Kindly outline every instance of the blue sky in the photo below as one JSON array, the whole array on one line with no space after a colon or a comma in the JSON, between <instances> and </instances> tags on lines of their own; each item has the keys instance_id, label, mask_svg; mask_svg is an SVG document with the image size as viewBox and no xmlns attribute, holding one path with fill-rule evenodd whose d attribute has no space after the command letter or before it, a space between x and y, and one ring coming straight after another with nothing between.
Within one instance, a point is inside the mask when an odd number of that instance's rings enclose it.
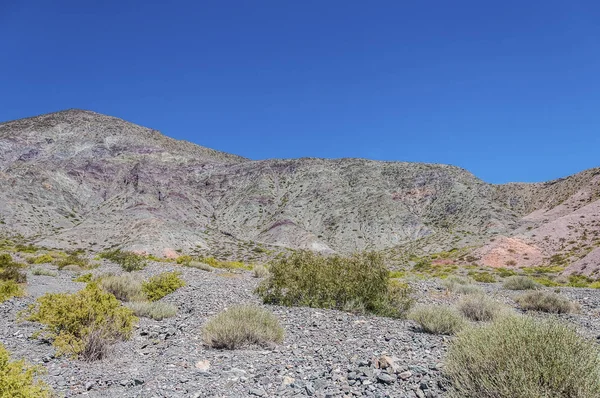
<instances>
[{"instance_id":1,"label":"blue sky","mask_svg":"<svg viewBox=\"0 0 600 398\"><path fill-rule=\"evenodd\" d=\"M355 1L351 0L143 1L0 0L0 120L9 120L70 108L83 108L115 116L160 130L167 135L254 159L302 157L363 157L373 159L446 163L464 167L488 182L550 180L600 165L600 4L592 1Z\"/></svg>"}]
</instances>

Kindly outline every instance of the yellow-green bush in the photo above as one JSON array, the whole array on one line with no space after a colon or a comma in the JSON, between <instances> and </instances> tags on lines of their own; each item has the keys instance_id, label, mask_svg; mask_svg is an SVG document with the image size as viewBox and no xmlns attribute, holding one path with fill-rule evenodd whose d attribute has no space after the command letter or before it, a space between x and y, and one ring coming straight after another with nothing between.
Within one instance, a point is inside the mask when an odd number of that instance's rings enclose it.
<instances>
[{"instance_id":1,"label":"yellow-green bush","mask_svg":"<svg viewBox=\"0 0 600 398\"><path fill-rule=\"evenodd\" d=\"M0 280L0 303L9 299L13 297L19 297L24 295L24 291L21 285L14 281L10 280L4 281Z\"/></svg>"},{"instance_id":2,"label":"yellow-green bush","mask_svg":"<svg viewBox=\"0 0 600 398\"><path fill-rule=\"evenodd\" d=\"M311 307L343 309L351 302L363 307L366 311L387 316L402 317L412 302L409 289L391 286L389 272L384 263L382 255L375 253L361 253L348 258L335 255L331 256L324 256L308 251L298 251L287 257L274 260L269 266L270 274L259 286L256 291L265 303L293 306L307 306Z\"/></svg>"},{"instance_id":3,"label":"yellow-green bush","mask_svg":"<svg viewBox=\"0 0 600 398\"><path fill-rule=\"evenodd\" d=\"M40 264L51 263L55 260L54 259L50 254L41 254L41 255L27 259L27 262L31 264Z\"/></svg>"},{"instance_id":4,"label":"yellow-green bush","mask_svg":"<svg viewBox=\"0 0 600 398\"><path fill-rule=\"evenodd\" d=\"M90 273L85 273L87 274L82 274L76 277L74 280L76 282L88 283L92 281L93 277L94 276Z\"/></svg>"},{"instance_id":5,"label":"yellow-green bush","mask_svg":"<svg viewBox=\"0 0 600 398\"><path fill-rule=\"evenodd\" d=\"M450 397L505 398L593 398L600 397L600 354L596 344L581 337L572 326L555 320L540 320L524 316L507 316L480 327L465 329L451 342L445 362L444 371L452 383L454 390Z\"/></svg>"},{"instance_id":6,"label":"yellow-green bush","mask_svg":"<svg viewBox=\"0 0 600 398\"><path fill-rule=\"evenodd\" d=\"M142 283L142 290L149 301L156 301L167 295L172 293L181 287L185 286L185 282L180 277L180 272L164 272L164 273L157 275Z\"/></svg>"},{"instance_id":7,"label":"yellow-green bush","mask_svg":"<svg viewBox=\"0 0 600 398\"><path fill-rule=\"evenodd\" d=\"M209 347L218 348L234 349L247 344L253 344L264 346L270 343L282 343L284 336L284 331L276 317L266 310L256 306L235 306L219 314L210 320L203 328L202 335L204 341Z\"/></svg>"},{"instance_id":8,"label":"yellow-green bush","mask_svg":"<svg viewBox=\"0 0 600 398\"><path fill-rule=\"evenodd\" d=\"M135 323L137 319L133 314L131 310L121 305L119 301L113 295L102 290L94 283L90 283L82 290L73 294L47 294L37 299L36 303L31 305L24 313L27 320L42 323L45 327L42 334L47 338L52 339L59 355L68 354L85 359L97 359L103 353L98 353L94 348L102 349L109 343L130 337Z\"/></svg>"},{"instance_id":9,"label":"yellow-green bush","mask_svg":"<svg viewBox=\"0 0 600 398\"><path fill-rule=\"evenodd\" d=\"M1 343L0 346L0 398L51 398L51 392L48 386L35 378L41 372L42 368L28 365L23 360L19 361L11 361L9 353Z\"/></svg>"},{"instance_id":10,"label":"yellow-green bush","mask_svg":"<svg viewBox=\"0 0 600 398\"><path fill-rule=\"evenodd\" d=\"M464 328L466 324L466 322L462 315L454 308L446 306L435 306L431 305L418 307L411 311L407 316L418 324L425 333L451 335L456 333Z\"/></svg>"},{"instance_id":11,"label":"yellow-green bush","mask_svg":"<svg viewBox=\"0 0 600 398\"><path fill-rule=\"evenodd\" d=\"M12 256L6 253L4 254L0 254L0 281L13 281L17 283L25 283L27 279L26 274L21 271L22 265L13 261Z\"/></svg>"},{"instance_id":12,"label":"yellow-green bush","mask_svg":"<svg viewBox=\"0 0 600 398\"><path fill-rule=\"evenodd\" d=\"M218 260L212 257L203 257L200 261L211 266L215 268L230 269L237 269L252 270L252 266L246 264L242 262L236 261L226 261Z\"/></svg>"},{"instance_id":13,"label":"yellow-green bush","mask_svg":"<svg viewBox=\"0 0 600 398\"><path fill-rule=\"evenodd\" d=\"M492 283L496 282L496 281L495 277L491 274L487 272L469 272L468 275L474 280L478 282L487 283Z\"/></svg>"},{"instance_id":14,"label":"yellow-green bush","mask_svg":"<svg viewBox=\"0 0 600 398\"><path fill-rule=\"evenodd\" d=\"M188 266L193 260L193 258L191 256L187 255L181 255L183 256L179 256L176 260L176 263L181 265Z\"/></svg>"},{"instance_id":15,"label":"yellow-green bush","mask_svg":"<svg viewBox=\"0 0 600 398\"><path fill-rule=\"evenodd\" d=\"M126 251L115 250L101 253L99 257L106 259L115 263L121 266L126 272L130 272L140 270L146 267L147 263L144 257L135 253Z\"/></svg>"},{"instance_id":16,"label":"yellow-green bush","mask_svg":"<svg viewBox=\"0 0 600 398\"><path fill-rule=\"evenodd\" d=\"M91 268L88 258L81 257L79 253L69 253L67 256L55 260L54 263L60 271L66 267L71 266L76 266L82 269L86 269Z\"/></svg>"}]
</instances>

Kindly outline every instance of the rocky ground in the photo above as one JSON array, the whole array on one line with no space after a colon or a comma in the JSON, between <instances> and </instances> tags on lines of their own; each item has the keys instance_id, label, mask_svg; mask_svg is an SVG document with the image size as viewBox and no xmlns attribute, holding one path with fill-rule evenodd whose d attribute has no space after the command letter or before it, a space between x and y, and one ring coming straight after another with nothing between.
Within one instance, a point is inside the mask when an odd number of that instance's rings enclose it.
<instances>
[{"instance_id":1,"label":"rocky ground","mask_svg":"<svg viewBox=\"0 0 600 398\"><path fill-rule=\"evenodd\" d=\"M108 359L91 363L54 356L54 348L46 342L31 338L40 325L29 322L16 322L17 313L46 292L72 292L84 287L84 283L72 282L73 272L59 271L57 277L28 275L28 296L0 303L0 340L12 353L14 358L24 358L48 369L44 378L56 392L67 397L81 396L98 397L246 397L303 396L326 397L444 397L447 384L442 375L444 353L451 338L421 333L411 321L356 315L335 311L306 308L268 307L280 320L286 331L284 344L267 349L253 347L232 351L211 349L202 344L201 328L211 316L234 304L247 303L260 304L253 291L259 280L252 277L250 273L235 274L178 267L188 285L163 299L177 305L179 309L177 317L160 321L141 319L132 339L117 345ZM600 336L600 290L562 288L563 293L582 305L581 314L564 316L579 326L583 333L594 338ZM436 281L415 282L419 302L442 303L455 301L457 297L447 294ZM511 298L515 293L503 290L499 284L484 284L487 293L510 305L514 305ZM175 268L169 264L153 263L140 273L145 277ZM106 263L92 273L121 272L117 266Z\"/></svg>"}]
</instances>

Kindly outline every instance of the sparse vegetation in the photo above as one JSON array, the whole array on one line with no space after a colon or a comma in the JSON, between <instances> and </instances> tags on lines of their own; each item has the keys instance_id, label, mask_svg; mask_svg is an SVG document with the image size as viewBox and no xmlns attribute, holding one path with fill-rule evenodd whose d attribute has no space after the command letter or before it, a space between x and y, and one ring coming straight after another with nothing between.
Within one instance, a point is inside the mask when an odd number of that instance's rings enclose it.
<instances>
[{"instance_id":1,"label":"sparse vegetation","mask_svg":"<svg viewBox=\"0 0 600 398\"><path fill-rule=\"evenodd\" d=\"M491 274L487 272L469 272L469 276L474 280L478 282L487 283L492 283L496 282L496 278Z\"/></svg>"},{"instance_id":2,"label":"sparse vegetation","mask_svg":"<svg viewBox=\"0 0 600 398\"><path fill-rule=\"evenodd\" d=\"M349 258L338 256L322 256L311 252L299 251L287 257L273 261L270 266L270 274L258 287L257 292L264 302L292 306L304 306L326 308L344 309L348 303L353 303L369 312L385 316L402 317L413 303L410 286L403 284L391 284L388 271L380 254L372 253L357 254Z\"/></svg>"},{"instance_id":3,"label":"sparse vegetation","mask_svg":"<svg viewBox=\"0 0 600 398\"><path fill-rule=\"evenodd\" d=\"M259 264L255 264L253 268L253 276L256 278L263 278L268 276L269 272L268 268L263 265Z\"/></svg>"},{"instance_id":4,"label":"sparse vegetation","mask_svg":"<svg viewBox=\"0 0 600 398\"><path fill-rule=\"evenodd\" d=\"M246 264L242 262L236 261L226 261L218 260L213 257L203 257L200 261L211 266L211 267L225 269L233 270L237 269L244 270L252 270L252 266Z\"/></svg>"},{"instance_id":5,"label":"sparse vegetation","mask_svg":"<svg viewBox=\"0 0 600 398\"><path fill-rule=\"evenodd\" d=\"M532 291L523 294L515 298L520 307L526 310L531 310L552 313L568 313L576 311L578 309L578 305L570 301L565 297L555 293L544 291Z\"/></svg>"},{"instance_id":6,"label":"sparse vegetation","mask_svg":"<svg viewBox=\"0 0 600 398\"><path fill-rule=\"evenodd\" d=\"M39 276L45 276L56 277L57 275L57 273L53 271L44 269L45 268L37 268L32 271L33 276L34 275Z\"/></svg>"},{"instance_id":7,"label":"sparse vegetation","mask_svg":"<svg viewBox=\"0 0 600 398\"><path fill-rule=\"evenodd\" d=\"M419 325L424 332L435 334L453 335L464 328L466 324L465 320L461 314L454 308L446 306L435 306L423 306L415 308L409 313L408 318L419 324Z\"/></svg>"},{"instance_id":8,"label":"sparse vegetation","mask_svg":"<svg viewBox=\"0 0 600 398\"><path fill-rule=\"evenodd\" d=\"M515 275L507 278L506 279L503 284L503 288L510 290L532 290L540 288L540 285L532 279L528 277L524 276Z\"/></svg>"},{"instance_id":9,"label":"sparse vegetation","mask_svg":"<svg viewBox=\"0 0 600 398\"><path fill-rule=\"evenodd\" d=\"M173 304L162 302L157 302L138 301L134 302L131 302L124 304L133 311L136 316L141 317L150 318L156 320L161 320L175 316L177 312L177 307Z\"/></svg>"},{"instance_id":10,"label":"sparse vegetation","mask_svg":"<svg viewBox=\"0 0 600 398\"><path fill-rule=\"evenodd\" d=\"M474 321L490 321L495 319L502 311L502 306L497 301L482 295L470 295L463 298L458 304L459 311L468 319Z\"/></svg>"},{"instance_id":11,"label":"sparse vegetation","mask_svg":"<svg viewBox=\"0 0 600 398\"><path fill-rule=\"evenodd\" d=\"M574 328L556 320L538 320L523 316L507 316L481 327L465 329L451 342L445 364L445 371L452 383L454 390L453 397L504 398L591 398L600 396L600 358L597 346L578 335Z\"/></svg>"},{"instance_id":12,"label":"sparse vegetation","mask_svg":"<svg viewBox=\"0 0 600 398\"><path fill-rule=\"evenodd\" d=\"M10 280L4 281L0 280L0 303L5 301L13 297L20 297L24 295L24 291L21 285L14 281Z\"/></svg>"},{"instance_id":13,"label":"sparse vegetation","mask_svg":"<svg viewBox=\"0 0 600 398\"><path fill-rule=\"evenodd\" d=\"M69 354L85 360L101 359L106 353L106 348L116 340L130 338L136 318L131 310L121 305L113 295L102 290L94 283L90 283L82 290L73 294L47 294L41 297L23 313L27 320L38 322L46 326L41 335L52 340L58 354Z\"/></svg>"},{"instance_id":14,"label":"sparse vegetation","mask_svg":"<svg viewBox=\"0 0 600 398\"><path fill-rule=\"evenodd\" d=\"M108 260L117 264L121 266L123 270L127 272L131 272L140 270L144 269L148 265L144 257L135 253L126 251L114 250L101 253L100 257Z\"/></svg>"},{"instance_id":15,"label":"sparse vegetation","mask_svg":"<svg viewBox=\"0 0 600 398\"><path fill-rule=\"evenodd\" d=\"M60 271L70 266L75 266L79 269L87 269L92 268L88 259L81 256L79 253L73 252L64 257L61 258L54 261L55 265L57 266Z\"/></svg>"},{"instance_id":16,"label":"sparse vegetation","mask_svg":"<svg viewBox=\"0 0 600 398\"><path fill-rule=\"evenodd\" d=\"M17 361L11 361L9 353L1 343L0 346L0 398L51 398L51 391L46 384L36 379L36 376L42 372L42 367L31 366L27 364L23 360Z\"/></svg>"},{"instance_id":17,"label":"sparse vegetation","mask_svg":"<svg viewBox=\"0 0 600 398\"><path fill-rule=\"evenodd\" d=\"M457 276L451 276L441 282L448 291L463 295L476 294L480 294L484 291L480 287L473 284L472 283L471 279L466 278Z\"/></svg>"},{"instance_id":18,"label":"sparse vegetation","mask_svg":"<svg viewBox=\"0 0 600 398\"><path fill-rule=\"evenodd\" d=\"M39 265L40 264L53 263L54 259L51 255L46 253L47 254L42 254L38 256L28 258L27 261L28 263L33 264Z\"/></svg>"},{"instance_id":19,"label":"sparse vegetation","mask_svg":"<svg viewBox=\"0 0 600 398\"><path fill-rule=\"evenodd\" d=\"M284 336L284 331L276 317L266 310L256 306L237 306L228 309L214 317L204 327L202 333L202 337L205 343L209 346L215 348L235 349L245 345L252 344L263 346L273 343L282 343Z\"/></svg>"},{"instance_id":20,"label":"sparse vegetation","mask_svg":"<svg viewBox=\"0 0 600 398\"><path fill-rule=\"evenodd\" d=\"M128 302L143 301L148 300L142 289L142 283L139 277L131 274L125 274L123 275L103 275L99 280L99 286L106 291L114 295L119 300Z\"/></svg>"},{"instance_id":21,"label":"sparse vegetation","mask_svg":"<svg viewBox=\"0 0 600 398\"><path fill-rule=\"evenodd\" d=\"M156 301L167 295L172 293L181 287L185 286L185 282L180 277L180 272L166 272L161 274L157 275L142 283L142 290L149 301Z\"/></svg>"}]
</instances>

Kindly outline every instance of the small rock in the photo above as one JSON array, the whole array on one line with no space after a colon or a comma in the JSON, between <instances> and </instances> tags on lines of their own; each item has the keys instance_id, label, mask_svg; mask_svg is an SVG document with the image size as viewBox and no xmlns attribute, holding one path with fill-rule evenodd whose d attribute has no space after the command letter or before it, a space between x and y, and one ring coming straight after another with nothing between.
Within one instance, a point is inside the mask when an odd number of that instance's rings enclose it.
<instances>
[{"instance_id":1,"label":"small rock","mask_svg":"<svg viewBox=\"0 0 600 398\"><path fill-rule=\"evenodd\" d=\"M195 366L199 371L204 372L208 372L208 371L210 368L210 361L206 360L201 360L196 363Z\"/></svg>"},{"instance_id":2,"label":"small rock","mask_svg":"<svg viewBox=\"0 0 600 398\"><path fill-rule=\"evenodd\" d=\"M257 396L262 397L266 395L266 393L263 389L257 388L250 388L249 393L249 394Z\"/></svg>"},{"instance_id":3,"label":"small rock","mask_svg":"<svg viewBox=\"0 0 600 398\"><path fill-rule=\"evenodd\" d=\"M377 380L382 383L387 384L391 384L395 382L396 381L395 377L394 377L387 373L382 373L377 376Z\"/></svg>"}]
</instances>

